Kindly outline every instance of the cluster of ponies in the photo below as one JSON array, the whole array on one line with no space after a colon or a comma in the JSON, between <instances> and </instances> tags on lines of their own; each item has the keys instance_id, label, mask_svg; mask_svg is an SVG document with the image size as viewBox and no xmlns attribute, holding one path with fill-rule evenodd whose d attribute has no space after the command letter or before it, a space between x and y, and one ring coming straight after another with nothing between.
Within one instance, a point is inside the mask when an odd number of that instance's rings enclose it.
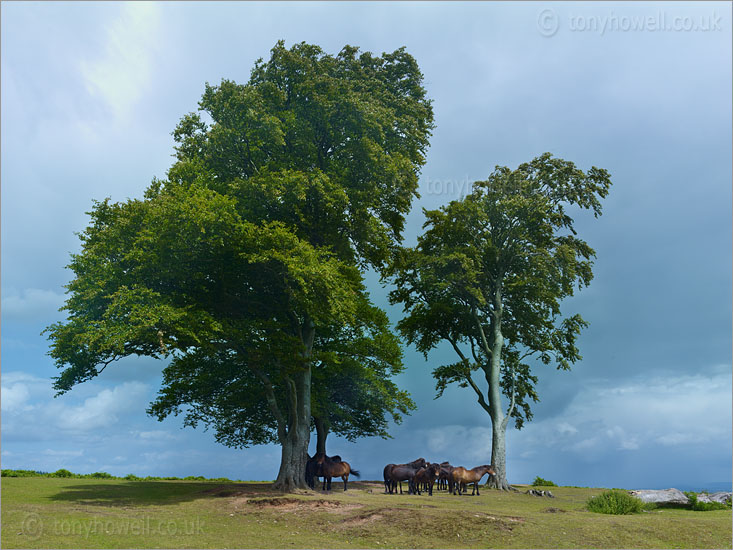
<instances>
[{"instance_id":1,"label":"cluster of ponies","mask_svg":"<svg viewBox=\"0 0 733 550\"><path fill-rule=\"evenodd\" d=\"M421 494L424 490L432 497L434 485L439 490L447 490L452 494L461 495L467 493L467 485L473 483L472 495L479 495L479 483L484 474L497 475L492 465L483 465L468 469L461 466L453 467L449 462L435 463L427 462L423 457L406 464L389 464L385 466L383 471L385 488L385 493L396 494L399 483L399 493L403 495L401 481L408 481L408 494Z\"/></svg>"},{"instance_id":2,"label":"cluster of ponies","mask_svg":"<svg viewBox=\"0 0 733 550\"><path fill-rule=\"evenodd\" d=\"M461 466L455 468L447 462L431 463L422 458L406 464L388 464L383 469L385 493L396 494L399 486L399 493L403 494L402 481L408 482L408 494L421 494L426 491L432 497L434 487L438 490L447 490L451 494L461 495L467 493L467 486L473 482L472 495L479 495L479 483L484 475L494 476L496 473L492 465L483 465L468 469ZM307 459L305 476L307 485L314 490L317 478L323 478L322 491L330 491L333 477L341 477L346 492L349 475L360 477L360 473L350 467L349 463L344 461L337 455L329 457L322 453L318 453Z\"/></svg>"}]
</instances>

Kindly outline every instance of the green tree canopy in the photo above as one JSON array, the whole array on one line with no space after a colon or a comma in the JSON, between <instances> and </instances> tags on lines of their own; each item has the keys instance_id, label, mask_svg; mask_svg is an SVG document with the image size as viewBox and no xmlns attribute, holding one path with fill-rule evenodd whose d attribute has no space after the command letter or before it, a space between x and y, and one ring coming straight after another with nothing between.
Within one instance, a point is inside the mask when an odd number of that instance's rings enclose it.
<instances>
[{"instance_id":1,"label":"green tree canopy","mask_svg":"<svg viewBox=\"0 0 733 550\"><path fill-rule=\"evenodd\" d=\"M579 314L563 317L560 302L591 282L594 250L577 236L569 208L591 209L596 217L602 213L600 199L607 195L611 183L607 171L593 167L585 173L570 162L545 154L513 170L498 166L486 181L476 182L472 193L437 210L426 211L425 231L415 248L405 250L395 272L396 289L389 295L393 303L403 303L406 315L398 326L407 339L426 355L441 342L449 342L458 357L456 363L439 366L433 372L439 397L450 383L472 388L479 403L492 419L492 463L497 471L495 482L500 488L507 488L505 465L505 434L508 418L513 417L518 428L532 417L530 402L539 400L529 359L534 358L565 370L581 358L575 340L586 323ZM502 392L510 402L505 413L501 403ZM483 374L487 387L475 378Z\"/></svg>"},{"instance_id":2,"label":"green tree canopy","mask_svg":"<svg viewBox=\"0 0 733 550\"><path fill-rule=\"evenodd\" d=\"M386 314L382 310L365 303L358 324L321 331L318 341L318 349L326 350L320 357L319 367L313 371L312 413L317 434L316 452L326 453L325 443L328 433L334 433L351 441L361 437L372 436L389 437L387 430L389 419L399 424L404 416L416 407L407 392L400 390L392 380L393 376L403 371L401 343L391 330Z\"/></svg>"},{"instance_id":3,"label":"green tree canopy","mask_svg":"<svg viewBox=\"0 0 733 550\"><path fill-rule=\"evenodd\" d=\"M370 265L383 270L398 246L432 128L432 110L415 60L402 49L377 57L347 45L336 57L303 42L288 49L279 41L267 62L257 61L247 85L224 80L217 86L206 86L198 111L184 117L175 130L176 160L164 180L154 180L142 200L95 202L89 227L81 234L82 249L70 262L75 277L68 286L67 320L48 327L52 356L62 371L54 385L61 393L96 376L113 361L129 355L172 356L165 387L183 391L185 380L202 382L191 402L204 404L196 411L202 421L211 410L216 426L225 444L242 437L254 443L272 440L273 429L284 451L276 485L286 490L302 485L311 423L311 380L318 362L320 330L333 331L333 327L357 327L368 302L359 267ZM231 391L222 398L244 400L230 410L251 411L254 401L241 395L249 387L265 395L269 411L247 418L216 418L213 402L201 394L207 386L214 393L217 381L230 380L243 391Z\"/></svg>"}]
</instances>

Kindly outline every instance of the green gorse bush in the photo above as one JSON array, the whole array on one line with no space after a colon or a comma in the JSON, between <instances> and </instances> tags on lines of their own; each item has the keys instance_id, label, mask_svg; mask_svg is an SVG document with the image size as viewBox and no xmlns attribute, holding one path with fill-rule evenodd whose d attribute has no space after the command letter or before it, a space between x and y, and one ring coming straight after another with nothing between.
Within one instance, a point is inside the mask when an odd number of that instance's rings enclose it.
<instances>
[{"instance_id":1,"label":"green gorse bush","mask_svg":"<svg viewBox=\"0 0 733 550\"><path fill-rule=\"evenodd\" d=\"M597 496L591 497L587 502L587 509L593 512L607 514L622 515L640 513L642 510L643 504L640 499L633 497L623 490L609 490Z\"/></svg>"},{"instance_id":2,"label":"green gorse bush","mask_svg":"<svg viewBox=\"0 0 733 550\"><path fill-rule=\"evenodd\" d=\"M724 510L732 508L729 504L717 502L699 502L697 493L692 492L685 492L685 495L689 498L690 502L690 508L695 511L703 511Z\"/></svg>"},{"instance_id":3,"label":"green gorse bush","mask_svg":"<svg viewBox=\"0 0 733 550\"><path fill-rule=\"evenodd\" d=\"M532 486L542 486L557 487L557 486L554 482L547 480L544 479L538 476L537 475L534 481L533 480Z\"/></svg>"}]
</instances>

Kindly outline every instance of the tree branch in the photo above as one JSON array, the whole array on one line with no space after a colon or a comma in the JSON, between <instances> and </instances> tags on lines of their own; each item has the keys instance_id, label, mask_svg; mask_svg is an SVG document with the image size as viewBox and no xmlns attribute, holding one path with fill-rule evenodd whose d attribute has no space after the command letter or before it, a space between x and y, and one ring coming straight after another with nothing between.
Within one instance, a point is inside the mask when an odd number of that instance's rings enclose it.
<instances>
[{"instance_id":1,"label":"tree branch","mask_svg":"<svg viewBox=\"0 0 733 550\"><path fill-rule=\"evenodd\" d=\"M512 414L516 404L516 369L512 366L512 385L511 398L510 405L505 416L504 423L508 422L509 418Z\"/></svg>"},{"instance_id":2,"label":"tree branch","mask_svg":"<svg viewBox=\"0 0 733 550\"><path fill-rule=\"evenodd\" d=\"M297 422L297 411L298 401L297 388L295 383L290 376L286 375L285 374L284 378L289 390L290 397L289 418L289 426L295 427Z\"/></svg>"},{"instance_id":3,"label":"tree branch","mask_svg":"<svg viewBox=\"0 0 733 550\"><path fill-rule=\"evenodd\" d=\"M277 403L273 387L271 382L265 373L251 366L250 369L258 376L265 386L265 395L270 409L276 419L278 428L278 437L283 442L287 434L286 421Z\"/></svg>"},{"instance_id":4,"label":"tree branch","mask_svg":"<svg viewBox=\"0 0 733 550\"><path fill-rule=\"evenodd\" d=\"M480 335L484 350L488 357L492 356L492 351L489 345L484 331L477 313L476 307L474 305L472 308L472 314L479 330Z\"/></svg>"},{"instance_id":5,"label":"tree branch","mask_svg":"<svg viewBox=\"0 0 733 550\"><path fill-rule=\"evenodd\" d=\"M490 414L490 410L488 404L486 403L484 395L473 380L470 373L470 367L467 371L465 378L468 383L477 395L479 404ZM469 360L465 356L457 345L457 342L452 338L447 338L463 362L467 365L469 364Z\"/></svg>"}]
</instances>

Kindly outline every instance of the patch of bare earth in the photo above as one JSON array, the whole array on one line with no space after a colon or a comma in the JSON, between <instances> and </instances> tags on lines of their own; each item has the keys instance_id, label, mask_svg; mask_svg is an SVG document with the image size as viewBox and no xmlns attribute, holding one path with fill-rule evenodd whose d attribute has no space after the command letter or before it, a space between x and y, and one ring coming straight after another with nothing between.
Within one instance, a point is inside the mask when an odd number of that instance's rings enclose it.
<instances>
[{"instance_id":1,"label":"patch of bare earth","mask_svg":"<svg viewBox=\"0 0 733 550\"><path fill-rule=\"evenodd\" d=\"M392 508L382 508L384 509L372 510L358 514L342 521L341 526L345 528L358 527L377 522L389 518L390 522L398 521L399 519L403 519L407 516L416 514L415 512L408 510Z\"/></svg>"},{"instance_id":2,"label":"patch of bare earth","mask_svg":"<svg viewBox=\"0 0 733 550\"><path fill-rule=\"evenodd\" d=\"M315 511L325 511L337 514L345 514L354 509L363 507L363 505L323 499L311 500L282 497L276 497L274 498L251 498L235 499L234 504L244 504L255 507L259 509L274 509L287 512L292 511L308 510Z\"/></svg>"}]
</instances>

